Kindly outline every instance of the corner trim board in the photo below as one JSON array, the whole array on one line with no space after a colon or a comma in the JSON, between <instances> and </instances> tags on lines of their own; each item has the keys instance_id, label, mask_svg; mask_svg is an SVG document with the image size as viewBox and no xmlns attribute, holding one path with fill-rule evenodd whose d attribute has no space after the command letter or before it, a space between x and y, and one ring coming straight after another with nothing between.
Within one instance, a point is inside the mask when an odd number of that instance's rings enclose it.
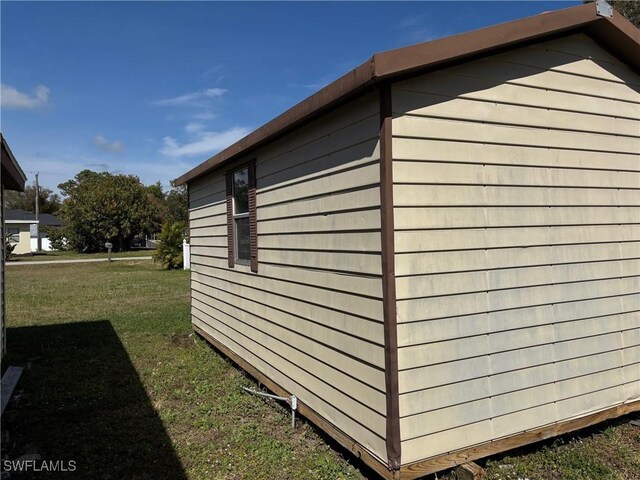
<instances>
[{"instance_id":1,"label":"corner trim board","mask_svg":"<svg viewBox=\"0 0 640 480\"><path fill-rule=\"evenodd\" d=\"M390 470L399 470L401 463L401 450L399 400L398 371L397 317L396 308L394 224L393 195L392 117L392 102L391 85L387 83L382 85L380 89L380 184L381 206L381 245L384 334L385 375L386 393L386 440L388 465Z\"/></svg>"}]
</instances>

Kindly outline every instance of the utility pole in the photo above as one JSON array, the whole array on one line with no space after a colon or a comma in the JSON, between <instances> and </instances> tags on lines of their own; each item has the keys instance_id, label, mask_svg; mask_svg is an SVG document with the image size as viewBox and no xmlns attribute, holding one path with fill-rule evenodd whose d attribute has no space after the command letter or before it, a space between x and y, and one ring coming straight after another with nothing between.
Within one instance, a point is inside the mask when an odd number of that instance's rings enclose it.
<instances>
[{"instance_id":1,"label":"utility pole","mask_svg":"<svg viewBox=\"0 0 640 480\"><path fill-rule=\"evenodd\" d=\"M35 217L36 223L37 245L37 251L39 252L42 250L41 245L41 239L39 225L39 185L38 178L39 174L37 171L35 174Z\"/></svg>"}]
</instances>

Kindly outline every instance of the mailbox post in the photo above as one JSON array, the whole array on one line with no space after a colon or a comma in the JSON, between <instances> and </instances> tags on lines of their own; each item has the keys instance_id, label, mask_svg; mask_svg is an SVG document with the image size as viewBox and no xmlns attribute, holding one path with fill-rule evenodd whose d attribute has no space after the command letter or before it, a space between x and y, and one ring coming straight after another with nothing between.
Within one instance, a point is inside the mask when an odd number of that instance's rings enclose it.
<instances>
[{"instance_id":1,"label":"mailbox post","mask_svg":"<svg viewBox=\"0 0 640 480\"><path fill-rule=\"evenodd\" d=\"M106 242L105 245L108 251L108 261L111 262L112 260L111 255L112 247L113 247L112 243L108 242Z\"/></svg>"}]
</instances>

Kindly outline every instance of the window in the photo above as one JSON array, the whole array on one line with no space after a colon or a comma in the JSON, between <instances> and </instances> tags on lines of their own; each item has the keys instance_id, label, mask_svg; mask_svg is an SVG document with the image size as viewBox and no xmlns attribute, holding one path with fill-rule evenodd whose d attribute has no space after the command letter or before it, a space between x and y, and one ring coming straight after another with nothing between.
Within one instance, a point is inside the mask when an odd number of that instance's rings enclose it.
<instances>
[{"instance_id":1,"label":"window","mask_svg":"<svg viewBox=\"0 0 640 480\"><path fill-rule=\"evenodd\" d=\"M227 215L228 255L229 267L233 267L237 264L250 265L252 271L257 272L257 237L255 189L255 161L249 164L234 170L227 174Z\"/></svg>"},{"instance_id":2,"label":"window","mask_svg":"<svg viewBox=\"0 0 640 480\"><path fill-rule=\"evenodd\" d=\"M16 227L7 227L6 230L7 239L11 242L14 243L19 243L20 241L20 229Z\"/></svg>"},{"instance_id":3,"label":"window","mask_svg":"<svg viewBox=\"0 0 640 480\"><path fill-rule=\"evenodd\" d=\"M250 259L249 218L248 183L248 167L232 173L232 189L234 232L235 260L239 263L248 263Z\"/></svg>"}]
</instances>

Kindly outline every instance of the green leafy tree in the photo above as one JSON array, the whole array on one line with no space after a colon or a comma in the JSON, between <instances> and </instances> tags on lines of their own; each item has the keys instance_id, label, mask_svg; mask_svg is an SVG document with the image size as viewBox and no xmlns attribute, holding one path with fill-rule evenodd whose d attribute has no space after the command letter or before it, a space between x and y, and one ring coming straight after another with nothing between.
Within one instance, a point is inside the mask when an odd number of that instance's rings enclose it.
<instances>
[{"instance_id":1,"label":"green leafy tree","mask_svg":"<svg viewBox=\"0 0 640 480\"><path fill-rule=\"evenodd\" d=\"M158 247L153 256L154 261L161 263L164 268L169 269L178 269L183 267L183 252L182 247L186 225L184 222L168 222L163 225L160 235Z\"/></svg>"},{"instance_id":2,"label":"green leafy tree","mask_svg":"<svg viewBox=\"0 0 640 480\"><path fill-rule=\"evenodd\" d=\"M154 184L147 186L146 189L148 199L151 208L154 212L154 215L150 218L150 222L145 229L151 233L156 233L160 231L163 224L168 220L168 212L165 195L161 184L159 181Z\"/></svg>"},{"instance_id":3,"label":"green leafy tree","mask_svg":"<svg viewBox=\"0 0 640 480\"><path fill-rule=\"evenodd\" d=\"M626 18L637 27L640 28L640 1L636 0L606 0L610 5L623 16ZM594 0L588 0L583 3L592 3Z\"/></svg>"},{"instance_id":4,"label":"green leafy tree","mask_svg":"<svg viewBox=\"0 0 640 480\"><path fill-rule=\"evenodd\" d=\"M186 226L188 223L188 193L186 185L176 186L173 181L171 184L172 188L165 196L165 202L167 210L167 221L174 222L183 222Z\"/></svg>"},{"instance_id":5,"label":"green leafy tree","mask_svg":"<svg viewBox=\"0 0 640 480\"><path fill-rule=\"evenodd\" d=\"M61 234L65 237L69 248L81 252L93 252L104 250L104 243L108 241L112 243L116 251L127 250L134 236L149 234L153 226L158 223L158 213L150 199L154 195L149 193L148 188L141 184L138 178L132 175L113 175L107 172L99 173L84 169L72 179L59 185L60 192L66 197L60 211L64 224Z\"/></svg>"},{"instance_id":6,"label":"green leafy tree","mask_svg":"<svg viewBox=\"0 0 640 480\"><path fill-rule=\"evenodd\" d=\"M36 190L35 183L25 187L25 192L9 191L5 192L5 208L14 209L20 209L35 213L35 206ZM59 210L61 206L61 200L59 195L55 193L50 189L40 186L39 189L39 209L40 213L47 213L55 215Z\"/></svg>"}]
</instances>

